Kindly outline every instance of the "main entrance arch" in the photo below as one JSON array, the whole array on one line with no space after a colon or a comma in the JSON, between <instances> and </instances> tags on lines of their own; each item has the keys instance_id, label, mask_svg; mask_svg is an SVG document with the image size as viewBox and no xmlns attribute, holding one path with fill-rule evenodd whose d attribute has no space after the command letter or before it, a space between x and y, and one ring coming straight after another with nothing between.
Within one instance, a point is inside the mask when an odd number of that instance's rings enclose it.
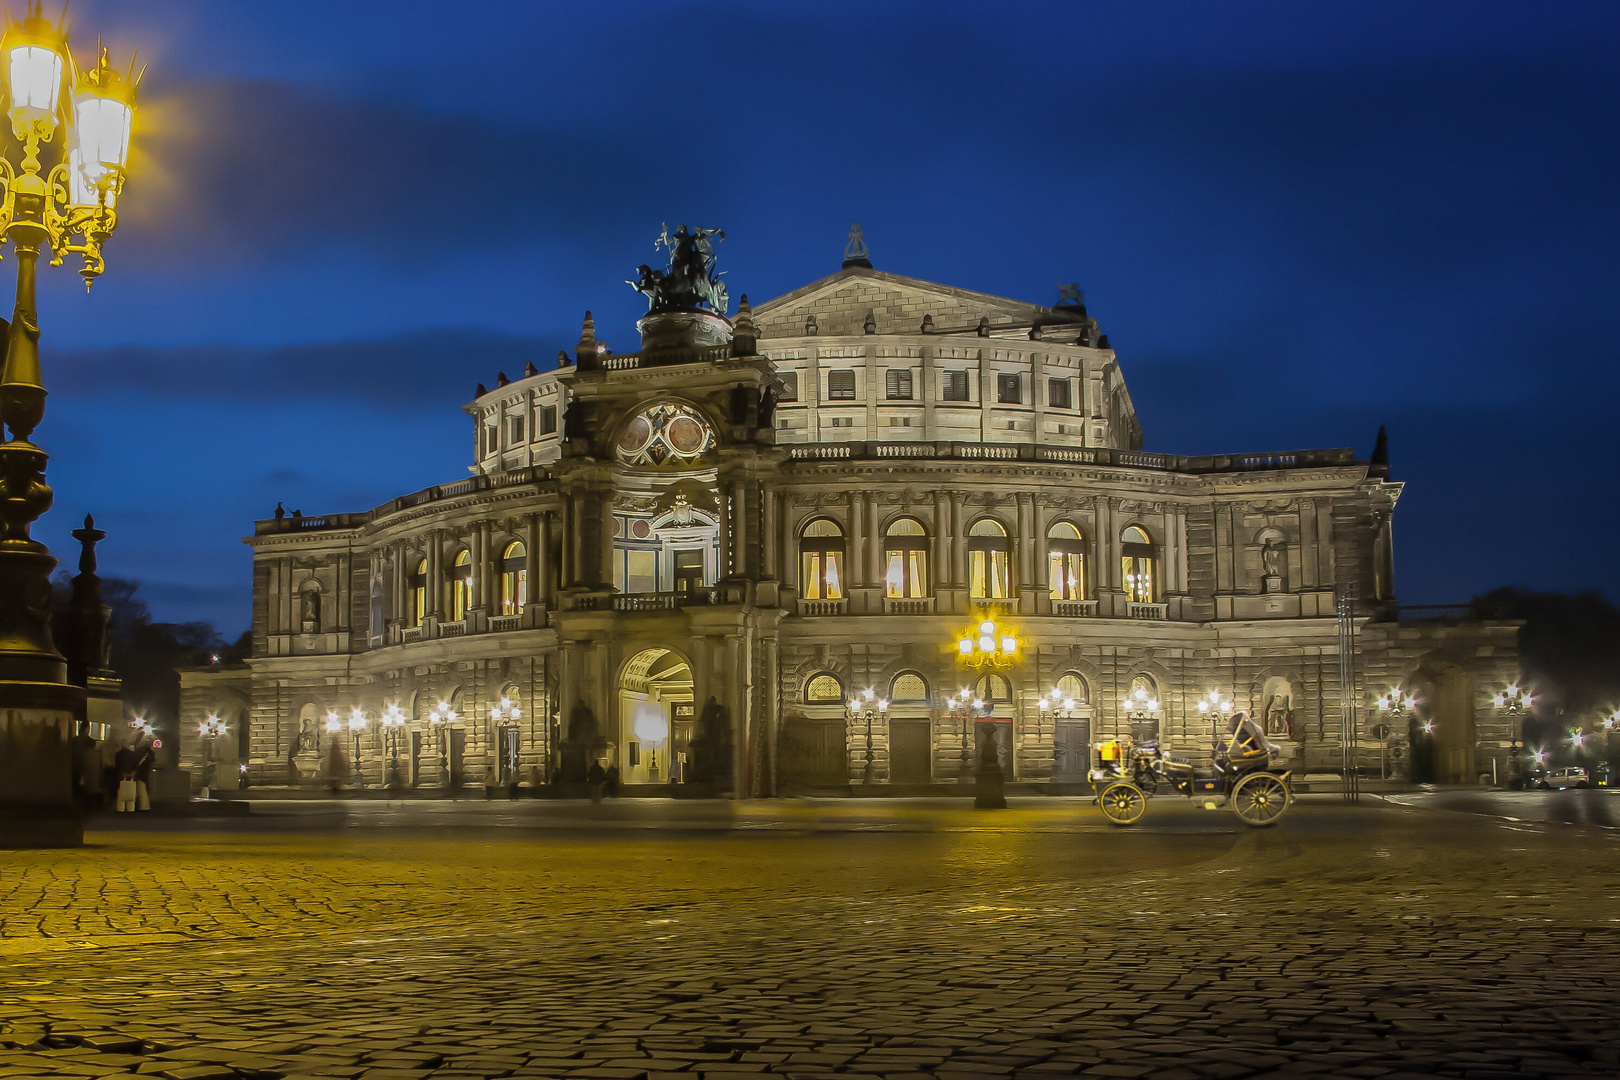
<instances>
[{"instance_id":1,"label":"main entrance arch","mask_svg":"<svg viewBox=\"0 0 1620 1080\"><path fill-rule=\"evenodd\" d=\"M623 784L659 784L685 781L695 720L693 683L690 662L681 654L669 648L656 647L640 650L627 660L619 677L617 692L618 728L616 750Z\"/></svg>"}]
</instances>

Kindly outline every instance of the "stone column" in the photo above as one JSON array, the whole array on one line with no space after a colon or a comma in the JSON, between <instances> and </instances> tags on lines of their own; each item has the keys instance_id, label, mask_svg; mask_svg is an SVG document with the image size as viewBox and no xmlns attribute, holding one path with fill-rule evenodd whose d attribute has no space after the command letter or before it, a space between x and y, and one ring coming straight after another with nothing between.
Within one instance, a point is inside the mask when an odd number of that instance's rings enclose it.
<instances>
[{"instance_id":1,"label":"stone column","mask_svg":"<svg viewBox=\"0 0 1620 1080\"><path fill-rule=\"evenodd\" d=\"M761 484L762 512L763 519L761 547L762 559L762 577L767 580L776 580L779 576L777 565L779 551L778 522L778 493Z\"/></svg>"},{"instance_id":2,"label":"stone column","mask_svg":"<svg viewBox=\"0 0 1620 1080\"><path fill-rule=\"evenodd\" d=\"M748 482L737 478L732 483L731 503L733 526L733 554L735 575L739 577L754 577L756 572L750 548L752 539L749 515Z\"/></svg>"},{"instance_id":3,"label":"stone column","mask_svg":"<svg viewBox=\"0 0 1620 1080\"><path fill-rule=\"evenodd\" d=\"M550 547L550 513L543 511L529 516L526 522L525 547L525 585L522 599L525 607L549 601L549 578L552 569Z\"/></svg>"},{"instance_id":4,"label":"stone column","mask_svg":"<svg viewBox=\"0 0 1620 1080\"><path fill-rule=\"evenodd\" d=\"M930 559L930 572L935 580L931 583L936 594L940 587L952 584L952 580L947 537L948 523L946 497L943 491L936 488L933 494L933 504L934 508L932 533L933 547Z\"/></svg>"},{"instance_id":5,"label":"stone column","mask_svg":"<svg viewBox=\"0 0 1620 1080\"><path fill-rule=\"evenodd\" d=\"M847 579L845 587L850 588L865 585L865 568L864 550L861 545L864 534L863 509L863 501L857 492L851 491L848 496L849 526L847 538L847 555L845 567Z\"/></svg>"},{"instance_id":6,"label":"stone column","mask_svg":"<svg viewBox=\"0 0 1620 1080\"><path fill-rule=\"evenodd\" d=\"M868 489L863 495L865 507L864 521L866 532L864 540L863 555L865 566L865 583L872 586L881 586L883 582L883 574L881 564L881 550L883 541L877 510L875 493Z\"/></svg>"},{"instance_id":7,"label":"stone column","mask_svg":"<svg viewBox=\"0 0 1620 1080\"><path fill-rule=\"evenodd\" d=\"M731 576L732 558L732 538L730 528L731 509L729 497L723 485L717 488L716 494L719 550L716 574L717 580L725 580Z\"/></svg>"},{"instance_id":8,"label":"stone column","mask_svg":"<svg viewBox=\"0 0 1620 1080\"><path fill-rule=\"evenodd\" d=\"M966 529L963 493L959 491L951 491L949 495L951 510L951 526L950 545L953 585L958 588L965 589L969 586L968 569L968 557L965 533Z\"/></svg>"},{"instance_id":9,"label":"stone column","mask_svg":"<svg viewBox=\"0 0 1620 1080\"><path fill-rule=\"evenodd\" d=\"M780 645L774 636L762 639L764 676L763 685L757 688L756 692L763 695L763 711L765 719L767 745L766 770L763 787L764 797L775 798L778 793L779 757L779 730L780 720L779 707L780 685L778 650Z\"/></svg>"},{"instance_id":10,"label":"stone column","mask_svg":"<svg viewBox=\"0 0 1620 1080\"><path fill-rule=\"evenodd\" d=\"M425 537L428 544L427 563L427 613L433 617L438 617L442 609L442 596L443 592L441 571L442 547L442 538L439 530L430 530Z\"/></svg>"},{"instance_id":11,"label":"stone column","mask_svg":"<svg viewBox=\"0 0 1620 1080\"><path fill-rule=\"evenodd\" d=\"M608 486L597 494L598 504L595 518L600 531L597 548L598 556L597 577L602 587L613 587L615 577L614 561L615 555L614 539L615 531L614 500L612 487Z\"/></svg>"}]
</instances>

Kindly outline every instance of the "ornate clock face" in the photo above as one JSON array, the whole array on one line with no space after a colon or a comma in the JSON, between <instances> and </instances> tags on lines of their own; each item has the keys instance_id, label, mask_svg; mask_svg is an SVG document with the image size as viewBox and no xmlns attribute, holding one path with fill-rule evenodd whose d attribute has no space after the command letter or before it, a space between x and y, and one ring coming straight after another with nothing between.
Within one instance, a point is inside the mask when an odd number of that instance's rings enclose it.
<instances>
[{"instance_id":1,"label":"ornate clock face","mask_svg":"<svg viewBox=\"0 0 1620 1080\"><path fill-rule=\"evenodd\" d=\"M651 405L627 423L617 443L617 454L621 462L631 465L658 467L681 467L694 463L715 448L716 437L713 428L697 411L686 405L669 403Z\"/></svg>"}]
</instances>

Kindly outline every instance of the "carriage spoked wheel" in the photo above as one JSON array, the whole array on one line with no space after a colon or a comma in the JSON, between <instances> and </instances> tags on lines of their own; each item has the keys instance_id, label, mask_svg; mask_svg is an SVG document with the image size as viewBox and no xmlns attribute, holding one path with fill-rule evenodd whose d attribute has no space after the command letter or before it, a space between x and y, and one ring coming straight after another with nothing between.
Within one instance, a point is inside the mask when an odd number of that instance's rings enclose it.
<instances>
[{"instance_id":1,"label":"carriage spoked wheel","mask_svg":"<svg viewBox=\"0 0 1620 1080\"><path fill-rule=\"evenodd\" d=\"M1232 792L1231 803L1234 812L1245 824L1255 827L1271 826L1284 812L1290 803L1290 794L1287 785L1277 776L1267 773L1255 773L1241 780Z\"/></svg>"},{"instance_id":2,"label":"carriage spoked wheel","mask_svg":"<svg viewBox=\"0 0 1620 1080\"><path fill-rule=\"evenodd\" d=\"M1099 803L1103 812L1110 822L1119 826L1131 825L1140 818L1145 810L1146 796L1140 788L1128 781L1118 781L1104 789L1099 799Z\"/></svg>"}]
</instances>

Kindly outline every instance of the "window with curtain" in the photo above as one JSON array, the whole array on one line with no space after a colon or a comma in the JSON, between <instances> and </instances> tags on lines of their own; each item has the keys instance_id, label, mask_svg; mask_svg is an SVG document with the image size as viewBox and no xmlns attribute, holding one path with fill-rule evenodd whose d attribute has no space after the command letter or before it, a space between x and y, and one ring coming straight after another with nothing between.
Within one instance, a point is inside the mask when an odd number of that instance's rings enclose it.
<instances>
[{"instance_id":1,"label":"window with curtain","mask_svg":"<svg viewBox=\"0 0 1620 1080\"><path fill-rule=\"evenodd\" d=\"M838 524L828 519L818 519L807 526L801 536L800 544L802 569L801 580L801 595L807 599L841 599L843 595L844 534Z\"/></svg>"},{"instance_id":2,"label":"window with curtain","mask_svg":"<svg viewBox=\"0 0 1620 1080\"><path fill-rule=\"evenodd\" d=\"M828 400L855 400L855 375L854 370L829 370L828 377Z\"/></svg>"},{"instance_id":3,"label":"window with curtain","mask_svg":"<svg viewBox=\"0 0 1620 1080\"><path fill-rule=\"evenodd\" d=\"M1085 557L1085 541L1079 529L1070 522L1057 522L1048 529L1049 596L1053 600L1067 601L1084 599L1086 594Z\"/></svg>"},{"instance_id":4,"label":"window with curtain","mask_svg":"<svg viewBox=\"0 0 1620 1080\"><path fill-rule=\"evenodd\" d=\"M503 553L501 567L501 612L506 615L517 614L523 610L527 576L525 545L518 540L507 545Z\"/></svg>"},{"instance_id":5,"label":"window with curtain","mask_svg":"<svg viewBox=\"0 0 1620 1080\"><path fill-rule=\"evenodd\" d=\"M421 626L425 618L427 608L426 601L428 566L426 558L420 558L407 578L407 610L406 615L408 626Z\"/></svg>"},{"instance_id":6,"label":"window with curtain","mask_svg":"<svg viewBox=\"0 0 1620 1080\"><path fill-rule=\"evenodd\" d=\"M471 555L465 548L457 556L452 565L448 582L448 618L452 622L466 619L470 598L472 576Z\"/></svg>"},{"instance_id":7,"label":"window with curtain","mask_svg":"<svg viewBox=\"0 0 1620 1080\"><path fill-rule=\"evenodd\" d=\"M1155 547L1146 531L1139 526L1132 526L1124 530L1121 537L1121 555L1122 579L1127 601L1139 603L1154 603L1160 591L1158 560Z\"/></svg>"},{"instance_id":8,"label":"window with curtain","mask_svg":"<svg viewBox=\"0 0 1620 1080\"><path fill-rule=\"evenodd\" d=\"M1011 544L1005 529L999 522L986 518L974 523L969 530L968 542L970 595L976 599L1001 599L1010 596L1010 564Z\"/></svg>"},{"instance_id":9,"label":"window with curtain","mask_svg":"<svg viewBox=\"0 0 1620 1080\"><path fill-rule=\"evenodd\" d=\"M925 528L913 518L900 518L889 525L885 533L886 596L893 598L920 598L928 595L928 556L929 540Z\"/></svg>"}]
</instances>

